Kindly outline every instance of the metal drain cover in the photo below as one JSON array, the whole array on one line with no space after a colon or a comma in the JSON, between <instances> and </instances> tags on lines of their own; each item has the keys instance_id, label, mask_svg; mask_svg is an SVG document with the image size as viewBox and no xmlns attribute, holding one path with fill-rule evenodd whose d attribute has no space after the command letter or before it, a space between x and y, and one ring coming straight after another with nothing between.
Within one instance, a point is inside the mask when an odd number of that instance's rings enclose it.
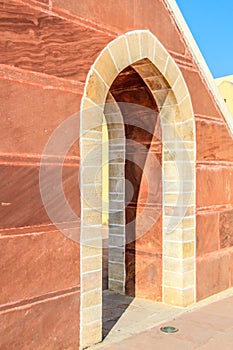
<instances>
[{"instance_id":1,"label":"metal drain cover","mask_svg":"<svg viewBox=\"0 0 233 350\"><path fill-rule=\"evenodd\" d=\"M164 326L166 327L161 327L160 330L165 333L175 333L179 331L179 329L171 326Z\"/></svg>"}]
</instances>

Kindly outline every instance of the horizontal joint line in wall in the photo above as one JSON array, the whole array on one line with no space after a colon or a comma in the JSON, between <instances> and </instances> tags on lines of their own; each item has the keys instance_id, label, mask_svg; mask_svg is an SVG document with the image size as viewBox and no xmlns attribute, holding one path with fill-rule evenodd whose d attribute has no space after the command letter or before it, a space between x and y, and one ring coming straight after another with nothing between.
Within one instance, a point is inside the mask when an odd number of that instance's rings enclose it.
<instances>
[{"instance_id":1,"label":"horizontal joint line in wall","mask_svg":"<svg viewBox=\"0 0 233 350\"><path fill-rule=\"evenodd\" d=\"M76 286L68 289L51 292L43 295L27 299L6 304L0 307L0 312L6 311L10 311L9 312L13 309L18 308L22 308L28 305L32 304L41 303L47 300L51 300L56 299L59 297L65 297L66 295L73 294L80 292L80 286Z\"/></svg>"},{"instance_id":2,"label":"horizontal joint line in wall","mask_svg":"<svg viewBox=\"0 0 233 350\"><path fill-rule=\"evenodd\" d=\"M196 285L191 285L187 287L183 288L173 286L165 285L162 287L166 288L170 288L183 291L189 290L194 288L195 286Z\"/></svg>"},{"instance_id":3,"label":"horizontal joint line in wall","mask_svg":"<svg viewBox=\"0 0 233 350\"><path fill-rule=\"evenodd\" d=\"M164 258L166 258L178 261L185 262L190 260L190 261L194 259L194 257L183 258L179 258L167 256L164 255Z\"/></svg>"},{"instance_id":4,"label":"horizontal joint line in wall","mask_svg":"<svg viewBox=\"0 0 233 350\"><path fill-rule=\"evenodd\" d=\"M22 162L17 161L15 162L3 161L3 163L0 159L0 165L5 165L17 167L17 166L26 167L35 167L54 166L62 168L68 167L72 167L75 168L75 167L79 168L79 164L77 163L69 163L63 162L65 163L59 163L53 162L55 163L49 162L42 162L44 163L36 162L26 162L28 161Z\"/></svg>"},{"instance_id":5,"label":"horizontal joint line in wall","mask_svg":"<svg viewBox=\"0 0 233 350\"><path fill-rule=\"evenodd\" d=\"M87 169L98 169L99 171L100 167L101 166L95 165L82 165L82 171L85 171Z\"/></svg>"},{"instance_id":6,"label":"horizontal joint line in wall","mask_svg":"<svg viewBox=\"0 0 233 350\"><path fill-rule=\"evenodd\" d=\"M205 115L195 114L195 118L198 119L204 120L206 121L210 120L208 121L213 121L217 123L218 124L225 125L225 123L224 119L217 118L213 116L209 116Z\"/></svg>"},{"instance_id":7,"label":"horizontal joint line in wall","mask_svg":"<svg viewBox=\"0 0 233 350\"><path fill-rule=\"evenodd\" d=\"M82 271L82 275L87 275L93 273L100 272L103 270L101 269L96 269L98 270L94 270L83 272Z\"/></svg>"},{"instance_id":8,"label":"horizontal joint line in wall","mask_svg":"<svg viewBox=\"0 0 233 350\"><path fill-rule=\"evenodd\" d=\"M115 248L123 248L125 245L125 243L121 244L123 245L111 245L107 246L110 248L108 249Z\"/></svg>"},{"instance_id":9,"label":"horizontal joint line in wall","mask_svg":"<svg viewBox=\"0 0 233 350\"><path fill-rule=\"evenodd\" d=\"M125 195L125 192L119 192L121 191L117 192L109 192L109 194L114 195Z\"/></svg>"},{"instance_id":10,"label":"horizontal joint line in wall","mask_svg":"<svg viewBox=\"0 0 233 350\"><path fill-rule=\"evenodd\" d=\"M87 306L89 307L84 307L83 310L86 310L84 311L89 310L99 307L102 307L102 304L95 304L97 305Z\"/></svg>"},{"instance_id":11,"label":"horizontal joint line in wall","mask_svg":"<svg viewBox=\"0 0 233 350\"><path fill-rule=\"evenodd\" d=\"M180 191L176 190L178 191L169 191L164 189L163 191L164 195L168 195L173 194L181 195ZM193 190L187 191L182 191L182 195L185 194L190 194L194 193L194 188ZM167 206L167 203L164 204Z\"/></svg>"},{"instance_id":12,"label":"horizontal joint line in wall","mask_svg":"<svg viewBox=\"0 0 233 350\"><path fill-rule=\"evenodd\" d=\"M185 273L190 273L195 272L195 270L191 270L180 272L173 271L165 269L164 268L164 272L167 272L172 273L178 275L183 275Z\"/></svg>"},{"instance_id":13,"label":"horizontal joint line in wall","mask_svg":"<svg viewBox=\"0 0 233 350\"><path fill-rule=\"evenodd\" d=\"M119 233L121 234L111 233L110 232L111 236L119 237L120 238L124 238L125 236L124 232L123 234Z\"/></svg>"},{"instance_id":14,"label":"horizontal joint line in wall","mask_svg":"<svg viewBox=\"0 0 233 350\"><path fill-rule=\"evenodd\" d=\"M183 159L179 160L175 159L176 160L164 160L164 162L162 163L170 165L168 164L175 164L173 163L177 164L175 163L181 164L185 164L183 165L189 164L193 164L191 165L195 164L195 161L194 160L190 160L186 159L187 160L181 160ZM180 152L183 152L183 150L180 150Z\"/></svg>"},{"instance_id":15,"label":"horizontal joint line in wall","mask_svg":"<svg viewBox=\"0 0 233 350\"><path fill-rule=\"evenodd\" d=\"M37 72L32 71L14 67L9 67L9 65L4 64L0 64L0 79L19 82L18 83L30 85L45 89L46 90L58 90L78 94L82 92L84 88L85 84L81 82L58 77L54 75L50 75L45 73ZM76 89L80 88L80 92ZM62 87L61 83L65 84Z\"/></svg>"},{"instance_id":16,"label":"horizontal joint line in wall","mask_svg":"<svg viewBox=\"0 0 233 350\"><path fill-rule=\"evenodd\" d=\"M183 216L171 215L164 215L164 218L169 218L167 219L174 218L178 218L176 219L182 218L182 222L184 219L194 219L195 217L195 215L185 216L181 215ZM177 208L175 207L174 209L180 208L184 208L186 211L186 207L177 207Z\"/></svg>"},{"instance_id":17,"label":"horizontal joint line in wall","mask_svg":"<svg viewBox=\"0 0 233 350\"><path fill-rule=\"evenodd\" d=\"M115 224L111 223L110 225L109 223L109 228L119 227L123 227L124 229L125 225L121 224Z\"/></svg>"},{"instance_id":18,"label":"horizontal joint line in wall","mask_svg":"<svg viewBox=\"0 0 233 350\"><path fill-rule=\"evenodd\" d=\"M82 260L86 260L90 259L94 258L92 259L97 258L103 257L102 256L102 254L98 254L96 255L84 256L83 255Z\"/></svg>"},{"instance_id":19,"label":"horizontal joint line in wall","mask_svg":"<svg viewBox=\"0 0 233 350\"><path fill-rule=\"evenodd\" d=\"M82 246L84 246L95 249L101 249L102 245L100 247L100 244L102 244L102 237L100 236L101 237L97 237L92 240L86 241L87 240L82 240L84 241L80 242ZM96 242L98 244L96 244L92 242ZM95 255L97 255L96 253Z\"/></svg>"},{"instance_id":20,"label":"horizontal joint line in wall","mask_svg":"<svg viewBox=\"0 0 233 350\"><path fill-rule=\"evenodd\" d=\"M98 140L96 141L102 142L100 137L102 133L102 131L97 131L99 130L94 129L94 127L87 129L81 129L79 137L80 141L81 139L81 143L82 147L83 141L90 141L90 140L94 141ZM98 139L97 139L93 137L88 137L84 135L88 133L89 132L91 132L98 135L95 136L98 136Z\"/></svg>"},{"instance_id":21,"label":"horizontal joint line in wall","mask_svg":"<svg viewBox=\"0 0 233 350\"><path fill-rule=\"evenodd\" d=\"M82 327L89 326L96 324L99 325L101 321L100 319L87 323L83 323L82 321Z\"/></svg>"},{"instance_id":22,"label":"horizontal joint line in wall","mask_svg":"<svg viewBox=\"0 0 233 350\"><path fill-rule=\"evenodd\" d=\"M102 293L102 288L96 288L92 290L91 290L81 293L81 298L84 298L82 297L88 294L90 294L97 291L101 291Z\"/></svg>"},{"instance_id":23,"label":"horizontal joint line in wall","mask_svg":"<svg viewBox=\"0 0 233 350\"><path fill-rule=\"evenodd\" d=\"M122 175L118 175L120 176L109 176L109 180L124 180L124 176Z\"/></svg>"},{"instance_id":24,"label":"horizontal joint line in wall","mask_svg":"<svg viewBox=\"0 0 233 350\"><path fill-rule=\"evenodd\" d=\"M94 132L96 131L98 138L92 137L87 137L83 136L83 132L80 136L79 134L79 139L81 139L81 150L84 146L85 148L85 142L87 141L91 141L95 142L95 146L99 146L102 145L102 140L100 136L101 136L102 132L100 131L98 131L94 130L94 127L86 130L85 129L85 133L88 132ZM98 127L97 125L96 127Z\"/></svg>"},{"instance_id":25,"label":"horizontal joint line in wall","mask_svg":"<svg viewBox=\"0 0 233 350\"><path fill-rule=\"evenodd\" d=\"M188 243L193 243L196 241L192 240L169 240L165 239L166 235L165 233L164 237L165 235L164 239L164 243L181 243L179 244Z\"/></svg>"},{"instance_id":26,"label":"horizontal joint line in wall","mask_svg":"<svg viewBox=\"0 0 233 350\"><path fill-rule=\"evenodd\" d=\"M123 284L123 280L120 280L109 278L109 281L113 281L118 282Z\"/></svg>"},{"instance_id":27,"label":"horizontal joint line in wall","mask_svg":"<svg viewBox=\"0 0 233 350\"><path fill-rule=\"evenodd\" d=\"M219 167L219 165L221 165L225 167L229 167L229 166L233 167L233 161L223 161L219 160L217 161L211 160L207 161L209 160L205 161L197 161L196 163L197 167L205 166L209 166L211 167L215 166Z\"/></svg>"},{"instance_id":28,"label":"horizontal joint line in wall","mask_svg":"<svg viewBox=\"0 0 233 350\"><path fill-rule=\"evenodd\" d=\"M166 183L170 184L170 183L174 184L172 183L176 184L179 183L177 184L189 183L193 183L193 180L184 180L186 179L178 181L176 180L166 180Z\"/></svg>"},{"instance_id":29,"label":"horizontal joint line in wall","mask_svg":"<svg viewBox=\"0 0 233 350\"><path fill-rule=\"evenodd\" d=\"M67 230L71 228L65 228L59 229L59 228L51 230L43 231L37 231L39 232L32 231L33 230L33 226L31 231L31 232L19 232L14 234L10 233L15 230L22 230L21 226L20 228L15 227L17 228L3 229L1 229L0 234L0 239L4 239L6 238L11 239L19 237L29 236L33 236L32 237L37 235L52 234L57 233L62 231L62 229L63 229ZM29 228L27 227L25 227L25 230Z\"/></svg>"},{"instance_id":30,"label":"horizontal joint line in wall","mask_svg":"<svg viewBox=\"0 0 233 350\"><path fill-rule=\"evenodd\" d=\"M185 144L191 145L195 143L194 141L177 139L176 140L172 139L170 140L165 140L165 142L164 142L166 147L168 146L166 145L173 144L171 145L178 144L187 145ZM169 123L166 125L170 125Z\"/></svg>"},{"instance_id":31,"label":"horizontal joint line in wall","mask_svg":"<svg viewBox=\"0 0 233 350\"><path fill-rule=\"evenodd\" d=\"M102 207L95 207L91 208L87 207L84 207L83 210L86 211L94 211L92 210L99 211L99 213L102 209ZM84 197L84 203L86 201Z\"/></svg>"},{"instance_id":32,"label":"horizontal joint line in wall","mask_svg":"<svg viewBox=\"0 0 233 350\"><path fill-rule=\"evenodd\" d=\"M215 214L222 211L231 210L233 209L233 205L231 204L223 204L221 205L212 205L210 206L197 208L197 212L198 214L203 213L209 213L214 212Z\"/></svg>"}]
</instances>

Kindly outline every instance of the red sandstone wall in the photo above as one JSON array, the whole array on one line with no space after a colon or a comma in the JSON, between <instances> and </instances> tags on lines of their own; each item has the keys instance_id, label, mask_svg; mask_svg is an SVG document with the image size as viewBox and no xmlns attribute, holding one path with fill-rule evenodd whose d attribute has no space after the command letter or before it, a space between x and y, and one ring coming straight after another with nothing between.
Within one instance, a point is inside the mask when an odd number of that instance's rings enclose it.
<instances>
[{"instance_id":1,"label":"red sandstone wall","mask_svg":"<svg viewBox=\"0 0 233 350\"><path fill-rule=\"evenodd\" d=\"M0 276L1 284L0 307L0 348L5 350L16 349L52 349L77 345L77 334L79 327L77 315L79 311L79 246L64 236L49 219L43 206L39 190L39 164L42 151L53 129L70 114L74 113L77 108L77 101L80 97L75 91L61 91L51 84L50 89L46 89L48 81L41 80L40 84L33 84L31 73L25 71L20 78L9 79L3 74L10 71L2 68L0 80L1 96L1 130L0 179L1 183L0 230L0 238L1 250L0 261L1 269ZM78 168L74 161L70 164L67 159L63 172L64 184L66 192L75 194ZM77 213L79 213L78 196L73 195L69 202ZM47 165L48 172L54 170L56 166L52 162ZM67 228L71 230L75 223L66 223ZM74 150L73 155L79 161L78 150Z\"/></svg>"},{"instance_id":2,"label":"red sandstone wall","mask_svg":"<svg viewBox=\"0 0 233 350\"><path fill-rule=\"evenodd\" d=\"M233 143L232 137L229 133L224 122L218 119L213 115L199 116L197 120L197 135L198 139L197 148L197 154L198 158L197 165L197 288L197 292L198 300L232 286L232 267L233 243L232 239L233 233L232 227L233 211L232 202L233 204L233 153L232 155Z\"/></svg>"},{"instance_id":3,"label":"red sandstone wall","mask_svg":"<svg viewBox=\"0 0 233 350\"><path fill-rule=\"evenodd\" d=\"M151 1L137 0L133 1L105 0L101 2L94 0L79 1L75 0L12 0L0 2L0 82L1 110L0 176L2 185L0 215L1 254L0 337L0 348L5 350L20 349L78 349L79 317L79 246L64 236L49 220L41 202L38 183L38 170L41 153L52 131L64 120L79 109L85 79L91 65L103 47L117 35L133 29L150 29L169 51L181 68L190 91L196 118L197 140L197 273L198 300L232 285L232 217L233 213L232 202L232 138L228 133L226 126L189 53L162 0ZM78 215L79 211L78 197L75 193L79 156L77 146L66 163L63 177L68 193L74 193L74 197L69 199ZM55 167L51 162L47 169Z\"/></svg>"},{"instance_id":4,"label":"red sandstone wall","mask_svg":"<svg viewBox=\"0 0 233 350\"><path fill-rule=\"evenodd\" d=\"M58 20L36 10L13 1L9 2L0 2L0 29L1 33L0 68L0 113L1 117L0 170L1 191L0 210L0 242L1 248L0 263L1 267L0 278L1 283L0 306L0 348L5 350L20 349L77 349L79 329L79 293L80 287L79 264L79 245L63 235L49 218L42 203L39 186L39 170L41 155L50 135L57 126L68 117L78 111L83 85L66 77L75 77L83 74L78 67L74 69L75 63L65 63L64 52L68 52L68 57L73 57L65 45L69 37L71 42L73 37L72 29L64 39L64 31L58 31ZM78 216L80 211L77 177L79 168L79 148L77 142L67 156L63 169L63 186L70 205ZM80 223L72 222L65 216L58 197L54 202L57 211L61 213L60 221L69 233ZM46 171L50 173L57 170L57 158L47 162Z\"/></svg>"}]
</instances>

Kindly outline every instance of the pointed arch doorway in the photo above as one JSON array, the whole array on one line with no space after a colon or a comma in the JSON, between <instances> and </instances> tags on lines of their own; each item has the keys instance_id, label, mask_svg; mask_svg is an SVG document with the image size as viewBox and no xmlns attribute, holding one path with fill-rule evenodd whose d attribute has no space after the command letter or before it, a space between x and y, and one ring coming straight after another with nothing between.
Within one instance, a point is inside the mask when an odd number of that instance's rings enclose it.
<instances>
[{"instance_id":1,"label":"pointed arch doorway","mask_svg":"<svg viewBox=\"0 0 233 350\"><path fill-rule=\"evenodd\" d=\"M102 304L102 182L101 172L102 164L102 122L104 113L107 120L109 139L109 248L109 288L116 291L163 301L175 305L185 306L195 302L195 130L193 113L189 94L180 70L164 48L149 31L133 31L116 39L103 50L93 66L88 76L82 101L80 138L81 150L81 194L82 212L81 235L81 282L80 337L82 348L100 341L102 337L102 326L101 322ZM155 182L151 174L156 174L154 178L162 180ZM157 163L151 160L156 153ZM135 153L136 142L139 151ZM138 108L135 112L135 101ZM140 274L141 267L144 272Z\"/></svg>"},{"instance_id":2,"label":"pointed arch doorway","mask_svg":"<svg viewBox=\"0 0 233 350\"><path fill-rule=\"evenodd\" d=\"M151 69L150 61L143 59L121 71L109 89L104 110L106 121L108 126L109 142L109 233L108 256L108 283L109 289L132 296L147 298L152 300L161 301L162 295L162 227L161 223L162 193L162 170L161 166L162 152L161 131L158 107L150 90L137 71ZM107 285L106 280L103 285Z\"/></svg>"}]
</instances>

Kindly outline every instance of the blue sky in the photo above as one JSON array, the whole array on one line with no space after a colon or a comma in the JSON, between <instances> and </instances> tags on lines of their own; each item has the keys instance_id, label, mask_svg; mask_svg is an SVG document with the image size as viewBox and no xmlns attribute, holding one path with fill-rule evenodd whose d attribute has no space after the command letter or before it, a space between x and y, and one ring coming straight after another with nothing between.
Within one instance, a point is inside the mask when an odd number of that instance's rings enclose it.
<instances>
[{"instance_id":1,"label":"blue sky","mask_svg":"<svg viewBox=\"0 0 233 350\"><path fill-rule=\"evenodd\" d=\"M201 51L212 73L215 78L227 75L233 75L233 0L217 1L219 0L176 0L179 7Z\"/></svg>"}]
</instances>

